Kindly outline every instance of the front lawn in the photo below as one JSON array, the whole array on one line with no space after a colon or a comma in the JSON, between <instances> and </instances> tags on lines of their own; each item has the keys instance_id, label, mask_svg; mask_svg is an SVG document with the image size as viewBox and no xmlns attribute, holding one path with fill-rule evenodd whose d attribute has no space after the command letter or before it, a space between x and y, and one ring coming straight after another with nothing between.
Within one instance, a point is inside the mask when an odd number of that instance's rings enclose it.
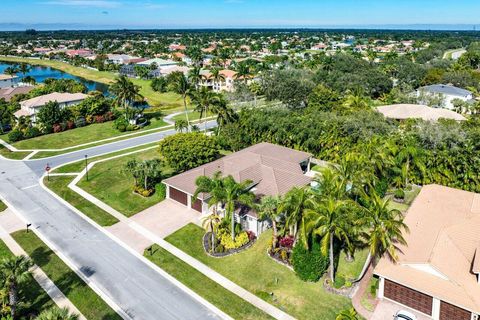
<instances>
[{"instance_id":1,"label":"front lawn","mask_svg":"<svg viewBox=\"0 0 480 320\"><path fill-rule=\"evenodd\" d=\"M354 260L349 263L346 259L346 255L344 251L340 252L340 254L336 271L336 275L342 275L345 279L350 281L358 279L362 270L364 266L369 252L368 248L363 249L357 249L354 256Z\"/></svg>"},{"instance_id":2,"label":"front lawn","mask_svg":"<svg viewBox=\"0 0 480 320\"><path fill-rule=\"evenodd\" d=\"M50 134L16 142L11 144L20 150L25 149L60 149L79 145L109 138L118 137L128 134L135 133L139 133L148 129L152 129L162 127L168 125L161 119L151 119L151 124L138 131L128 132L120 132L113 128L113 121L97 124L93 124L83 127L65 131L63 132ZM8 135L2 135L0 138L8 142Z\"/></svg>"},{"instance_id":3,"label":"front lawn","mask_svg":"<svg viewBox=\"0 0 480 320\"><path fill-rule=\"evenodd\" d=\"M11 234L15 239L28 254L32 259L46 274L87 319L118 320L122 318L113 310L74 272L47 246L32 232L20 231Z\"/></svg>"},{"instance_id":4,"label":"front lawn","mask_svg":"<svg viewBox=\"0 0 480 320\"><path fill-rule=\"evenodd\" d=\"M28 315L32 314L38 314L42 311L50 308L54 306L55 304L44 290L40 286L36 280L34 279L32 275L29 275L25 281L20 284L19 292L20 300L22 303L19 307L19 318L22 319ZM7 259L13 256L13 254L5 244L4 242L0 240L0 260Z\"/></svg>"},{"instance_id":5,"label":"front lawn","mask_svg":"<svg viewBox=\"0 0 480 320\"><path fill-rule=\"evenodd\" d=\"M7 208L6 204L0 200L0 212L2 212L6 210Z\"/></svg>"},{"instance_id":6,"label":"front lawn","mask_svg":"<svg viewBox=\"0 0 480 320\"><path fill-rule=\"evenodd\" d=\"M164 196L158 192L149 197L143 197L137 194L133 193L133 178L128 174L124 172L125 165L129 160L134 159L140 161L148 159L159 158L159 153L157 148L122 157L96 164L89 172L89 182L84 177L77 185L126 216L129 217L154 205L164 200ZM165 167L162 171L165 176L171 173L171 169Z\"/></svg>"},{"instance_id":7,"label":"front lawn","mask_svg":"<svg viewBox=\"0 0 480 320\"><path fill-rule=\"evenodd\" d=\"M0 155L8 159L17 160L21 160L27 156L31 153L30 151L24 152L13 152L8 149L2 145L0 145ZM2 139L2 136L0 136L0 139Z\"/></svg>"},{"instance_id":8,"label":"front lawn","mask_svg":"<svg viewBox=\"0 0 480 320\"><path fill-rule=\"evenodd\" d=\"M71 176L50 176L49 180L46 178L44 178L44 184L54 192L66 201L79 210L87 216L102 226L111 226L119 221L114 217L97 206L85 199L75 192L69 188L68 189L68 184L75 178Z\"/></svg>"},{"instance_id":9,"label":"front lawn","mask_svg":"<svg viewBox=\"0 0 480 320\"><path fill-rule=\"evenodd\" d=\"M331 294L323 289L322 280L316 283L303 282L297 278L293 271L275 262L267 256L266 252L272 233L268 231L261 235L255 244L246 251L224 258L213 258L206 255L203 249L201 240L204 233L203 229L193 224L189 224L166 238L167 241L199 260L261 298L299 319L334 319L338 312L351 306L350 300L345 297Z\"/></svg>"},{"instance_id":10,"label":"front lawn","mask_svg":"<svg viewBox=\"0 0 480 320\"><path fill-rule=\"evenodd\" d=\"M144 256L208 301L235 319L272 319L271 317L228 290L224 288L198 271L184 262L157 245L152 245L152 256L147 248L144 253Z\"/></svg>"}]
</instances>

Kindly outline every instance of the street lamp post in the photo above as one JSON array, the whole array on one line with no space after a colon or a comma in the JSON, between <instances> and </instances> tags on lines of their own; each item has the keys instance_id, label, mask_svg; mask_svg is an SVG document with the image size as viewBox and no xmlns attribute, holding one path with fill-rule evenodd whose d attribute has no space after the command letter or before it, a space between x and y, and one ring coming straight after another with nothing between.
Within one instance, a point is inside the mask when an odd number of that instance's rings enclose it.
<instances>
[{"instance_id":1,"label":"street lamp post","mask_svg":"<svg viewBox=\"0 0 480 320\"><path fill-rule=\"evenodd\" d=\"M89 180L88 173L88 155L85 155L85 166L86 174L86 178L87 182Z\"/></svg>"}]
</instances>

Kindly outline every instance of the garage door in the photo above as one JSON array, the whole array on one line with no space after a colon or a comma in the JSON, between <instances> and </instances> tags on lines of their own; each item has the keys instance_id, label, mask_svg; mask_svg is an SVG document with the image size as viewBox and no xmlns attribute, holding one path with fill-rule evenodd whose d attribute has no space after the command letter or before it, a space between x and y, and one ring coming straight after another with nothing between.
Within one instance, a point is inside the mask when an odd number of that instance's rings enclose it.
<instances>
[{"instance_id":1,"label":"garage door","mask_svg":"<svg viewBox=\"0 0 480 320\"><path fill-rule=\"evenodd\" d=\"M202 212L202 201L198 199L194 200L192 196L192 209L193 209L199 212Z\"/></svg>"},{"instance_id":2,"label":"garage door","mask_svg":"<svg viewBox=\"0 0 480 320\"><path fill-rule=\"evenodd\" d=\"M384 295L385 297L398 302L404 305L428 315L431 315L432 311L433 298L417 291L385 279Z\"/></svg>"},{"instance_id":3,"label":"garage door","mask_svg":"<svg viewBox=\"0 0 480 320\"><path fill-rule=\"evenodd\" d=\"M441 301L440 308L440 320L449 320L453 319L458 320L470 320L471 318L471 313L467 311L456 306L450 304L443 301Z\"/></svg>"},{"instance_id":4,"label":"garage door","mask_svg":"<svg viewBox=\"0 0 480 320\"><path fill-rule=\"evenodd\" d=\"M174 200L186 206L187 206L188 202L188 195L185 193L177 189L170 187L169 188L169 197Z\"/></svg>"}]
</instances>

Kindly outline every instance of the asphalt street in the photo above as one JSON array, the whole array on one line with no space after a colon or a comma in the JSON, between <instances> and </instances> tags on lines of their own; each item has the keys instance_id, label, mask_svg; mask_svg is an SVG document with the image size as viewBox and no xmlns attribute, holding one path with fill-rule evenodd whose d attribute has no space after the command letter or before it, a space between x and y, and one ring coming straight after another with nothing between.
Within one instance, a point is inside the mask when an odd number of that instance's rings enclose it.
<instances>
[{"instance_id":1,"label":"asphalt street","mask_svg":"<svg viewBox=\"0 0 480 320\"><path fill-rule=\"evenodd\" d=\"M133 319L219 319L220 317L152 268L135 255L102 232L54 197L39 185L39 178L43 173L47 162L53 167L72 161L82 159L86 154L90 157L159 140L168 135L174 134L175 130L169 130L107 144L46 159L26 161L18 161L0 160L0 194L44 237L51 243L91 281ZM214 126L215 122L209 122L208 127Z\"/></svg>"}]
</instances>

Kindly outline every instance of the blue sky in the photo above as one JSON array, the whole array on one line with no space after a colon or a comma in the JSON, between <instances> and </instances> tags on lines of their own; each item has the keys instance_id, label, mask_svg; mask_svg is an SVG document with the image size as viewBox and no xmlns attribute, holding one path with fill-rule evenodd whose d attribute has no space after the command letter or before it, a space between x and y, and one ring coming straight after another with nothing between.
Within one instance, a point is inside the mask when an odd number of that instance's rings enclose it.
<instances>
[{"instance_id":1,"label":"blue sky","mask_svg":"<svg viewBox=\"0 0 480 320\"><path fill-rule=\"evenodd\" d=\"M179 0L148 0L144 1L122 0L2 0L2 12L0 16L0 24L40 25L45 24L62 26L66 28L80 25L86 28L105 27L140 28L237 27L303 27L336 26L392 25L405 25L420 24L427 25L440 24L444 25L455 24L473 25L480 24L480 1L476 0L328 0Z\"/></svg>"}]
</instances>

